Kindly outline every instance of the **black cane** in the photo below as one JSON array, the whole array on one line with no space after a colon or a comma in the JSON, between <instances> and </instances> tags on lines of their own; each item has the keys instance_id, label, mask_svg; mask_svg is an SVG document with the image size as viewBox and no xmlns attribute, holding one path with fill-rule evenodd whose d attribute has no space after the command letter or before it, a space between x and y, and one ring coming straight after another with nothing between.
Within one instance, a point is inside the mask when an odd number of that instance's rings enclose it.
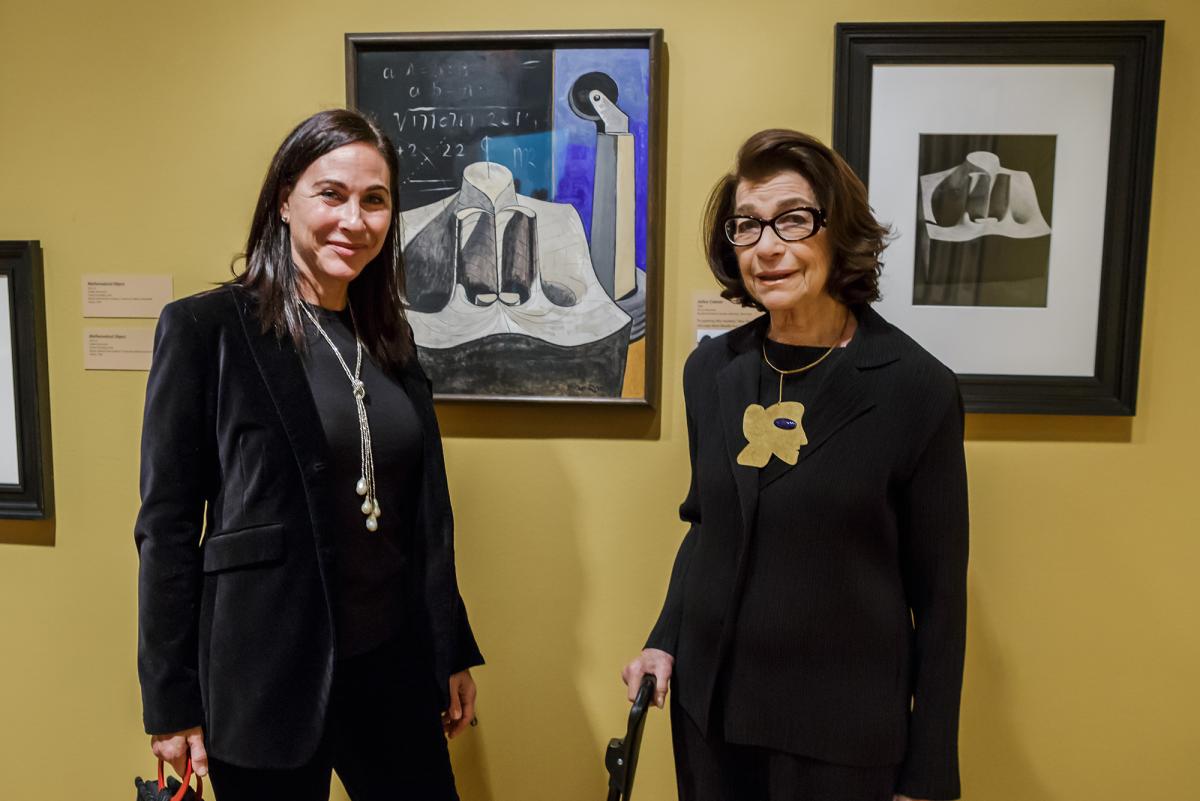
<instances>
[{"instance_id":1,"label":"black cane","mask_svg":"<svg viewBox=\"0 0 1200 801\"><path fill-rule=\"evenodd\" d=\"M656 686L656 677L652 674L647 674L643 677L637 694L630 710L626 735L622 738L614 738L609 742L605 757L605 765L609 774L609 789L607 801L629 801L631 794L647 712L654 697Z\"/></svg>"}]
</instances>

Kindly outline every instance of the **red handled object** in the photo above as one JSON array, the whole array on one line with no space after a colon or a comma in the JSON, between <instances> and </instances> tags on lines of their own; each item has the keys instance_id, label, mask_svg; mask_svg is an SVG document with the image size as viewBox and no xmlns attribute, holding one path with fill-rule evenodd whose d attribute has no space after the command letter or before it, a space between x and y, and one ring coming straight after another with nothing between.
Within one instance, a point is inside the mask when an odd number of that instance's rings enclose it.
<instances>
[{"instance_id":1,"label":"red handled object","mask_svg":"<svg viewBox=\"0 0 1200 801\"><path fill-rule=\"evenodd\" d=\"M186 764L185 772L182 783L174 777L164 778L164 760L158 760L157 779L157 786L140 778L135 778L135 785L138 791L136 801L202 801L203 781L199 775L195 775L196 785L194 792L190 785L194 772L190 756Z\"/></svg>"}]
</instances>

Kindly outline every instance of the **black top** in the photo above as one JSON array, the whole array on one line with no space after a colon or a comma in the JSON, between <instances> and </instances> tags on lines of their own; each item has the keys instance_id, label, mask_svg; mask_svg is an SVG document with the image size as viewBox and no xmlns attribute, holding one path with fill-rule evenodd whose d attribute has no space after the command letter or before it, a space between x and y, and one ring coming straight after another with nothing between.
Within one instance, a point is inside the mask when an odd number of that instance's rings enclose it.
<instances>
[{"instance_id":1,"label":"black top","mask_svg":"<svg viewBox=\"0 0 1200 801\"><path fill-rule=\"evenodd\" d=\"M404 579L422 456L422 432L416 412L401 384L383 372L364 348L361 377L366 389L365 403L372 442L377 494L381 509L378 530L370 533L360 507L364 499L354 491L362 472L359 422L349 379L326 341L305 316L308 347L302 358L331 457L325 480L337 518L337 587L336 610L337 654L340 659L369 651L402 630ZM351 372L355 371L356 347L348 309L338 312L311 306Z\"/></svg>"},{"instance_id":2,"label":"black top","mask_svg":"<svg viewBox=\"0 0 1200 801\"><path fill-rule=\"evenodd\" d=\"M794 466L774 457L761 469L735 461L746 442L742 421L747 405L778 400L778 376L763 373L762 348L768 322L765 316L698 347L688 359L683 376L692 476L680 515L690 526L678 552L663 609L646 645L675 655L673 690L678 703L704 732L721 717L727 741L792 753L841 765L880 766L900 763L897 791L915 798L948 799L959 796L957 734L965 639L968 518L961 403L955 375L868 307L856 309L859 324L851 343L804 376L786 377L783 396L806 404L803 422L808 441Z\"/></svg>"}]
</instances>

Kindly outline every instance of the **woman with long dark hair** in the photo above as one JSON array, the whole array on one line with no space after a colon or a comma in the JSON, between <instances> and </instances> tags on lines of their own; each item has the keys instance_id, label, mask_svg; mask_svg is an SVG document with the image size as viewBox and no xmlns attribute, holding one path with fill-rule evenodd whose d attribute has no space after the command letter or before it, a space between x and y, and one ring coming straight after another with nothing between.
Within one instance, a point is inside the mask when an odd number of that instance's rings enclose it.
<instances>
[{"instance_id":1,"label":"woman with long dark hair","mask_svg":"<svg viewBox=\"0 0 1200 801\"><path fill-rule=\"evenodd\" d=\"M168 304L160 318L147 388L141 459L141 507L134 532L139 554L139 664L145 723L155 754L181 770L189 757L202 775L209 773L222 801L269 798L327 799L333 769L354 799L457 799L444 736L458 735L474 718L475 688L468 668L482 663L458 590L454 562L452 519L437 421L401 302L404 277L399 238L398 164L394 148L379 128L354 111L334 110L314 115L297 126L278 148L262 185L245 252L245 268L226 286Z\"/></svg>"}]
</instances>

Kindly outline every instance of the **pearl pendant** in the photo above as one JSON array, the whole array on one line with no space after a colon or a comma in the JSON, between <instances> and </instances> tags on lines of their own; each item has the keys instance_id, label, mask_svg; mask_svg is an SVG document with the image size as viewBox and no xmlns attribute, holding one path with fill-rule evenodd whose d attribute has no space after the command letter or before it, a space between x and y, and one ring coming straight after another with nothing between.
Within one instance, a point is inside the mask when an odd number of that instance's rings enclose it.
<instances>
[{"instance_id":1,"label":"pearl pendant","mask_svg":"<svg viewBox=\"0 0 1200 801\"><path fill-rule=\"evenodd\" d=\"M381 507L377 499L373 502L373 508L372 512L374 517L378 518L382 516L381 513Z\"/></svg>"},{"instance_id":2,"label":"pearl pendant","mask_svg":"<svg viewBox=\"0 0 1200 801\"><path fill-rule=\"evenodd\" d=\"M365 478L360 477L356 484L355 490L358 495L363 496L367 495L367 484Z\"/></svg>"},{"instance_id":3,"label":"pearl pendant","mask_svg":"<svg viewBox=\"0 0 1200 801\"><path fill-rule=\"evenodd\" d=\"M374 507L370 499L366 499L368 500L364 500L360 508L362 513L365 515L370 515L372 512Z\"/></svg>"},{"instance_id":4,"label":"pearl pendant","mask_svg":"<svg viewBox=\"0 0 1200 801\"><path fill-rule=\"evenodd\" d=\"M366 520L366 527L368 531L375 532L378 527L377 519L373 516L369 516Z\"/></svg>"}]
</instances>

